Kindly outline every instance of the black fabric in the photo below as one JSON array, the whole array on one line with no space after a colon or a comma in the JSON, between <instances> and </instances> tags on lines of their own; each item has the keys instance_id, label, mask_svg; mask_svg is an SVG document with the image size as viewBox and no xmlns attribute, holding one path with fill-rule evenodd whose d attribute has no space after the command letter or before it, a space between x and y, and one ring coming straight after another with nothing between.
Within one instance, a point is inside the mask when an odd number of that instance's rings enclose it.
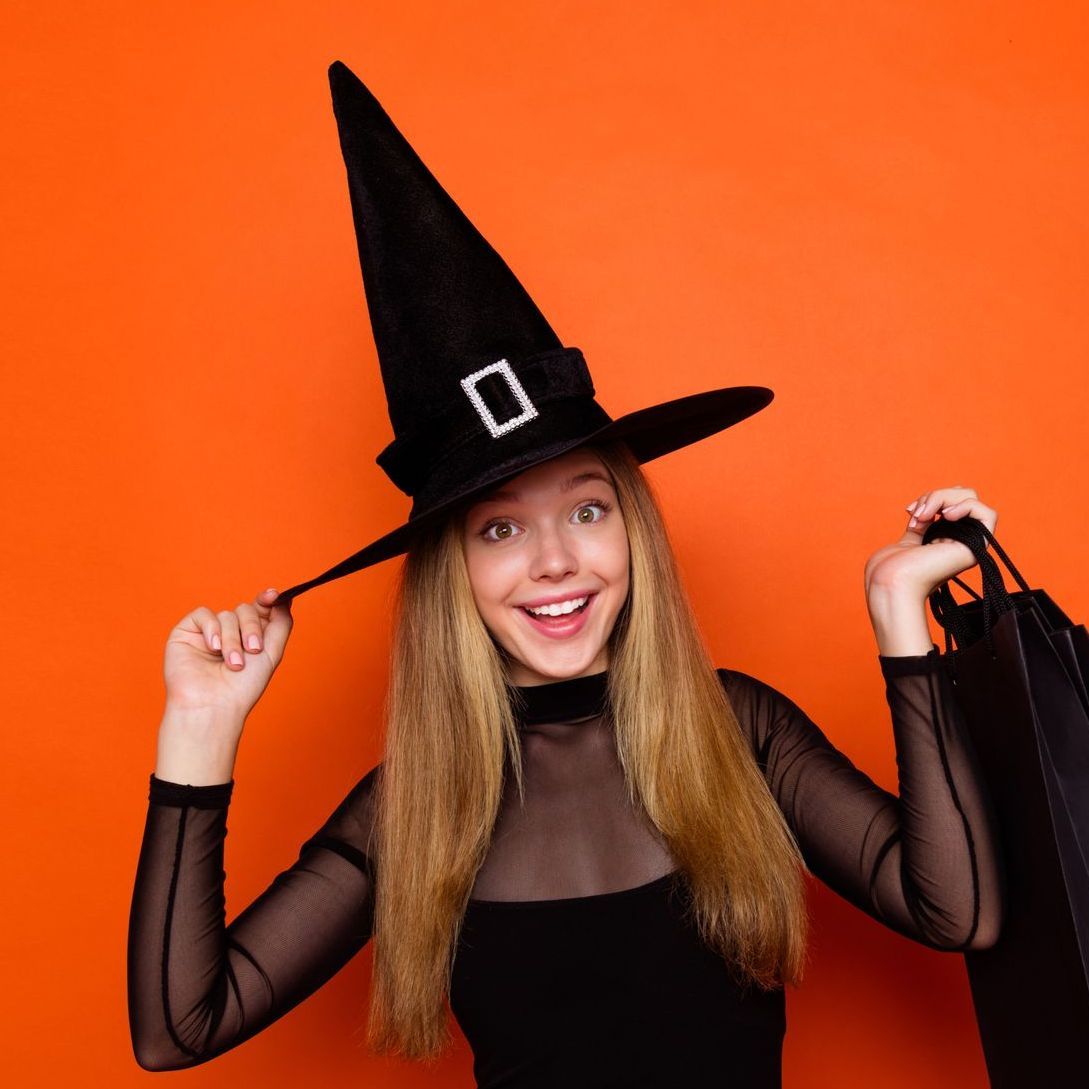
<instances>
[{"instance_id":1,"label":"black fabric","mask_svg":"<svg viewBox=\"0 0 1089 1089\"><path fill-rule=\"evenodd\" d=\"M586 676L531 686L511 686L511 705L515 715L522 727L560 721L573 722L583 718L602 714L608 708L607 683L607 671Z\"/></svg>"},{"instance_id":2,"label":"black fabric","mask_svg":"<svg viewBox=\"0 0 1089 1089\"><path fill-rule=\"evenodd\" d=\"M426 477L413 501L411 516L418 519L420 512L431 510L452 494L466 501L481 489L495 483L497 475L504 479L536 462L584 442L588 436L611 425L611 418L592 397L560 397L551 394L535 403L538 415L498 439L492 438L480 420L464 432L462 440L437 453L425 457ZM514 373L519 376L521 368L512 366Z\"/></svg>"},{"instance_id":3,"label":"black fabric","mask_svg":"<svg viewBox=\"0 0 1089 1089\"><path fill-rule=\"evenodd\" d=\"M604 673L515 690L525 759L526 803L520 810L512 783L488 854L476 880L458 944L450 997L452 1009L473 1049L476 1080L483 1089L553 1087L779 1086L785 1011L784 990L741 989L684 918L684 881L658 832L628 799L609 724ZM364 775L264 892L225 926L223 869L228 793L219 809L197 808L212 788L152 782L128 931L129 1009L134 1054L144 1068L163 1070L196 1065L240 1044L293 1007L340 969L371 937L375 872L370 864L373 792L381 764ZM927 655L880 659L897 755L899 797L882 789L851 763L789 697L743 671L718 670L748 742L814 873L846 899L897 932L937 950L979 949L995 941L1001 910L996 841L988 805L936 647Z\"/></svg>"},{"instance_id":4,"label":"black fabric","mask_svg":"<svg viewBox=\"0 0 1089 1089\"><path fill-rule=\"evenodd\" d=\"M395 484L407 494L417 496L414 505L423 508L434 504L434 497L418 493L439 467L468 446L461 458L473 455L473 448L491 439L487 426L467 396L451 383L448 389L460 395L445 399L433 398L432 416L420 418L412 430L400 433L375 459ZM513 373L536 409L557 401L556 412L573 411L580 416L581 435L611 420L593 401L594 388L585 359L578 348L562 348L532 356L507 360ZM524 410L499 372L490 372L473 385L497 425L520 416ZM537 416L536 430L532 420L520 425L523 437L540 429L543 417ZM438 490L444 494L449 487L448 483Z\"/></svg>"},{"instance_id":5,"label":"black fabric","mask_svg":"<svg viewBox=\"0 0 1089 1089\"><path fill-rule=\"evenodd\" d=\"M516 276L430 171L366 85L342 62L334 61L327 72L345 167L365 292L393 429L400 434L420 427L446 402L435 394L452 394L461 377L504 356L518 359L561 347L561 342Z\"/></svg>"}]
</instances>

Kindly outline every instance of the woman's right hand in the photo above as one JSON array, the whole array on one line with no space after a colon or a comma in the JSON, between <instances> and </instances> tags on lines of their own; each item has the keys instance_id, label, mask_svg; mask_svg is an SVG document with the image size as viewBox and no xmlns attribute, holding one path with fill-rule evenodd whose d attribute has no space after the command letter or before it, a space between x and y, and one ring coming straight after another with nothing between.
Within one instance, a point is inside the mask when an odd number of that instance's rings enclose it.
<instances>
[{"instance_id":1,"label":"woman's right hand","mask_svg":"<svg viewBox=\"0 0 1089 1089\"><path fill-rule=\"evenodd\" d=\"M282 658L292 627L290 604L274 605L278 591L270 589L259 593L253 603L240 603L236 609L216 612L205 606L199 606L183 618L171 631L166 644L164 667L168 710L188 715L206 713L242 723L262 694Z\"/></svg>"}]
</instances>

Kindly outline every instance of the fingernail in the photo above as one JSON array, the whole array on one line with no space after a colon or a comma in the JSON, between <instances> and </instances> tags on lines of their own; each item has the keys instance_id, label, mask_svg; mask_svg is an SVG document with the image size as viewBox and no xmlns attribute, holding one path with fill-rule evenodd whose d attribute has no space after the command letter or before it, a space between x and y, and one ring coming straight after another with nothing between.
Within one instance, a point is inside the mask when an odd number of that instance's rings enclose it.
<instances>
[{"instance_id":1,"label":"fingernail","mask_svg":"<svg viewBox=\"0 0 1089 1089\"><path fill-rule=\"evenodd\" d=\"M909 528L914 527L917 522L917 518L914 516L912 516L909 521Z\"/></svg>"},{"instance_id":2,"label":"fingernail","mask_svg":"<svg viewBox=\"0 0 1089 1089\"><path fill-rule=\"evenodd\" d=\"M222 644L220 635L217 633L213 635L211 640L213 648L218 651L222 649Z\"/></svg>"},{"instance_id":3,"label":"fingernail","mask_svg":"<svg viewBox=\"0 0 1089 1089\"><path fill-rule=\"evenodd\" d=\"M256 651L260 650L260 642L258 638L255 634L252 634L248 637L247 644L250 650Z\"/></svg>"},{"instance_id":4,"label":"fingernail","mask_svg":"<svg viewBox=\"0 0 1089 1089\"><path fill-rule=\"evenodd\" d=\"M241 654L236 651L232 651L229 656L229 660L233 665L238 666L243 665L243 660Z\"/></svg>"}]
</instances>

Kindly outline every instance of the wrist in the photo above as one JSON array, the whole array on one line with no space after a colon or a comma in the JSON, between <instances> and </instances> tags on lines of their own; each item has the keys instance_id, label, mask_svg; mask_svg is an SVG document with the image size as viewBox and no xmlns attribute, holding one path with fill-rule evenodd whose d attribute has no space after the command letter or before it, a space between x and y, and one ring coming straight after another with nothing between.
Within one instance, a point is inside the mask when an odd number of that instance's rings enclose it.
<instances>
[{"instance_id":1,"label":"wrist","mask_svg":"<svg viewBox=\"0 0 1089 1089\"><path fill-rule=\"evenodd\" d=\"M173 704L168 701L165 705L160 730L167 729L179 733L203 734L220 733L241 733L245 723L245 715L231 708L209 707L189 707Z\"/></svg>"},{"instance_id":2,"label":"wrist","mask_svg":"<svg viewBox=\"0 0 1089 1089\"><path fill-rule=\"evenodd\" d=\"M934 648L925 610L926 595L916 588L876 584L871 586L867 594L867 607L881 656L910 656L927 654Z\"/></svg>"},{"instance_id":3,"label":"wrist","mask_svg":"<svg viewBox=\"0 0 1089 1089\"><path fill-rule=\"evenodd\" d=\"M185 709L167 706L159 729L155 773L157 778L175 783L197 786L221 784L232 779L238 746L244 725L244 718L232 712L206 709Z\"/></svg>"}]
</instances>

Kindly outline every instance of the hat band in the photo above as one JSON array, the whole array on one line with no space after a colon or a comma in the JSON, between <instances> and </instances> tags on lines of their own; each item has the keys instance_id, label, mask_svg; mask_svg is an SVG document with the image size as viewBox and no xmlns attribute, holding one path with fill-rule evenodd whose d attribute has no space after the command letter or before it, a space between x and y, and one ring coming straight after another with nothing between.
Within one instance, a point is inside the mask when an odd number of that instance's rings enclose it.
<instances>
[{"instance_id":1,"label":"hat band","mask_svg":"<svg viewBox=\"0 0 1089 1089\"><path fill-rule=\"evenodd\" d=\"M543 408L558 401L572 398L593 399L594 387L588 367L579 348L558 348L519 360L501 358L460 378L453 397L439 411L431 410L425 421L410 432L398 435L375 460L398 488L411 497L417 494L438 466L452 458L464 446L484 438L497 444L493 460L500 460L508 455L506 438L540 415ZM493 381L504 383L506 411L488 400L480 381L494 375ZM509 405L517 406L512 414Z\"/></svg>"},{"instance_id":2,"label":"hat band","mask_svg":"<svg viewBox=\"0 0 1089 1089\"><path fill-rule=\"evenodd\" d=\"M554 456L572 449L614 421L594 398L574 396L553 404L544 427L517 428L503 445L503 456L498 456L495 443L488 437L478 437L476 442L462 447L457 453L436 462L426 482L415 496L410 514L410 521L420 517L455 496L469 497L483 487L515 475Z\"/></svg>"}]
</instances>

